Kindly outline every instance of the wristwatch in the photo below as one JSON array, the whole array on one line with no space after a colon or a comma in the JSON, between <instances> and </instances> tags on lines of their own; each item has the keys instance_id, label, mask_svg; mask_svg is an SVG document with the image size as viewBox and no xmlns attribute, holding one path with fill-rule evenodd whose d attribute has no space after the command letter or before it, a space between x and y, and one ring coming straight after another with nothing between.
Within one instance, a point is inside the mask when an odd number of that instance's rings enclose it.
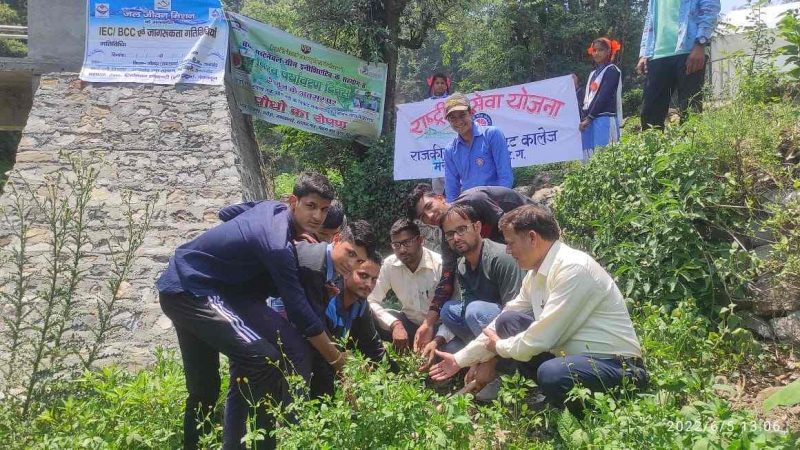
<instances>
[{"instance_id":1,"label":"wristwatch","mask_svg":"<svg viewBox=\"0 0 800 450\"><path fill-rule=\"evenodd\" d=\"M708 42L708 38L704 36L700 36L695 39L695 43L698 44L705 46Z\"/></svg>"}]
</instances>

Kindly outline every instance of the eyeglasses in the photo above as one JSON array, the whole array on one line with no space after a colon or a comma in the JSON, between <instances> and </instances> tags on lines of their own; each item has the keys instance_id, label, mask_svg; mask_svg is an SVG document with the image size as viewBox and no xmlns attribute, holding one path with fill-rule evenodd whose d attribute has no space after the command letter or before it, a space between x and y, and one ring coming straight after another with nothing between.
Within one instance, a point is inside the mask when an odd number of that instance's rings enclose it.
<instances>
[{"instance_id":1,"label":"eyeglasses","mask_svg":"<svg viewBox=\"0 0 800 450\"><path fill-rule=\"evenodd\" d=\"M471 226L465 225L463 225L458 227L454 230L448 231L444 233L445 237L448 240L452 240L457 234L459 237L463 237L466 234L470 227Z\"/></svg>"},{"instance_id":2,"label":"eyeglasses","mask_svg":"<svg viewBox=\"0 0 800 450\"><path fill-rule=\"evenodd\" d=\"M398 250L401 248L410 249L415 242L418 236L412 238L410 238L403 241L396 242L392 242L391 245L394 250Z\"/></svg>"}]
</instances>

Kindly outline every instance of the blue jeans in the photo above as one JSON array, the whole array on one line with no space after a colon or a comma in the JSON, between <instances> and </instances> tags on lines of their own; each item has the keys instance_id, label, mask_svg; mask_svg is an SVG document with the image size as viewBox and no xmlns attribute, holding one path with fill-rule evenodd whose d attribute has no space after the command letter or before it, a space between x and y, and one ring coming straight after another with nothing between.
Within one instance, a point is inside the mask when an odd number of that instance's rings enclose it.
<instances>
[{"instance_id":1,"label":"blue jeans","mask_svg":"<svg viewBox=\"0 0 800 450\"><path fill-rule=\"evenodd\" d=\"M440 317L443 324L456 335L458 343L455 339L448 344L447 351L456 351L461 349L469 342L481 334L482 330L500 313L501 309L500 305L491 302L478 300L469 302L463 314L462 315L463 303L461 300L450 300L444 304L440 312Z\"/></svg>"},{"instance_id":2,"label":"blue jeans","mask_svg":"<svg viewBox=\"0 0 800 450\"><path fill-rule=\"evenodd\" d=\"M528 361L509 364L497 365L500 370L516 369L524 376L535 381L551 405L558 407L566 406L574 416L581 418L583 414L583 405L576 401L567 401L568 393L577 383L593 392L607 391L622 384L624 379L628 380L640 390L646 388L648 381L648 375L640 358L621 357L609 358L598 358L586 355L571 355L557 357L550 353L541 353ZM499 315L495 324L498 336L502 339L513 336L526 330L534 320L521 312L506 311Z\"/></svg>"}]
</instances>

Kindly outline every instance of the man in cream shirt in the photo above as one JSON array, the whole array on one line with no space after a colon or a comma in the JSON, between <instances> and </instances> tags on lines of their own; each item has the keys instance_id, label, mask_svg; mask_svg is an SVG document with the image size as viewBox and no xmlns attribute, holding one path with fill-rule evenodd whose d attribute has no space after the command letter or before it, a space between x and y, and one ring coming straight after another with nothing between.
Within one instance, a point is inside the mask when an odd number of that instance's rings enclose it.
<instances>
[{"instance_id":1,"label":"man in cream shirt","mask_svg":"<svg viewBox=\"0 0 800 450\"><path fill-rule=\"evenodd\" d=\"M442 264L441 255L423 247L419 226L407 219L400 219L395 222L390 231L391 244L394 254L387 257L383 262L377 282L368 299L378 330L384 340L392 341L396 350L401 351L409 346L409 336L413 337L426 316L441 276ZM401 303L400 311L384 308L383 302L389 290L393 291Z\"/></svg>"},{"instance_id":2,"label":"man in cream shirt","mask_svg":"<svg viewBox=\"0 0 800 450\"><path fill-rule=\"evenodd\" d=\"M499 224L506 241L507 250L527 273L518 296L504 306L502 313L468 346L454 354L436 351L442 360L431 368L430 375L436 381L454 376L461 368L470 367L464 381L468 384L474 379L473 392L496 377L495 369L499 360L516 360L515 365L522 375L534 379L550 403L559 406L565 405L577 416L582 415L582 404L567 400L568 393L577 382L592 391L604 391L620 385L626 378L641 390L646 386L648 377L641 358L641 348L622 295L613 279L592 257L561 242L559 228L552 214L539 206L526 205L505 214Z\"/></svg>"}]
</instances>

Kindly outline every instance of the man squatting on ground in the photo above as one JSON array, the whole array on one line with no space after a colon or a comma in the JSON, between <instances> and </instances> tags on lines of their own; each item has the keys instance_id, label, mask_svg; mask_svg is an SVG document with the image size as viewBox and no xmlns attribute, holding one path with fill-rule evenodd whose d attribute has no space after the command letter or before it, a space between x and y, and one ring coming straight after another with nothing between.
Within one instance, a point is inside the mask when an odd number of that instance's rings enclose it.
<instances>
[{"instance_id":1,"label":"man squatting on ground","mask_svg":"<svg viewBox=\"0 0 800 450\"><path fill-rule=\"evenodd\" d=\"M199 437L208 427L197 427L197 419L208 416L213 409L220 388L219 352L229 357L231 381L225 406L223 440L225 449L239 448L249 408L244 392L256 399L271 398L277 401L289 401L288 390L281 371L273 363L282 361L277 337L299 332L336 372L344 366L345 356L331 341L325 331L325 325L308 300L300 284L293 238L303 233L317 233L322 224L335 193L325 176L307 172L298 177L288 204L272 201L261 202L234 214L235 209L225 212L233 217L177 248L166 269L157 282L161 307L174 324L183 362L188 393L184 418L185 448L196 448ZM268 296L279 296L284 300L288 321L263 304ZM270 431L272 419L259 407L256 416L257 426ZM274 446L274 442L268 439L264 446ZM256 323L261 334L253 330ZM354 266L357 258L351 258Z\"/></svg>"},{"instance_id":2,"label":"man squatting on ground","mask_svg":"<svg viewBox=\"0 0 800 450\"><path fill-rule=\"evenodd\" d=\"M565 405L579 418L582 414L581 404L566 399L568 393L577 382L592 391L604 391L620 385L626 380L642 390L649 380L641 358L640 345L627 310L624 298L610 275L588 254L571 248L559 240L560 230L552 214L541 207L532 205L519 208L504 215L499 225L505 238L507 249L522 269L528 271L518 296L506 304L498 317L484 329L482 335L455 354L435 351L442 360L431 368L430 374L433 380L442 380L452 377L462 368L470 367L464 382L476 381L475 390L479 389L495 378L498 361L513 362L522 375L535 380L549 402L558 407Z\"/></svg>"},{"instance_id":3,"label":"man squatting on ground","mask_svg":"<svg viewBox=\"0 0 800 450\"><path fill-rule=\"evenodd\" d=\"M342 227L341 232L334 238L332 243L318 243L296 242L299 270L299 276L309 301L326 326L327 334L338 339L349 335L348 348L357 348L367 357L377 362L386 356L384 348L375 328L366 299L372 290L378 275L380 259L375 250L375 235L366 221L355 221ZM296 333L290 338L291 348L285 351L295 366L295 370L309 382L311 397L316 398L334 394L334 372L321 354L310 347ZM355 265L348 264L353 256L358 259Z\"/></svg>"},{"instance_id":4,"label":"man squatting on ground","mask_svg":"<svg viewBox=\"0 0 800 450\"><path fill-rule=\"evenodd\" d=\"M411 344L410 337L414 336L418 328L425 319L441 275L441 258L440 254L424 247L419 226L411 220L403 218L394 222L390 230L390 240L393 254L384 259L375 288L368 297L375 322L382 339L391 342L398 352L406 350ZM383 303L389 291L393 291L400 304L400 310L385 308Z\"/></svg>"},{"instance_id":5,"label":"man squatting on ground","mask_svg":"<svg viewBox=\"0 0 800 450\"><path fill-rule=\"evenodd\" d=\"M467 204L455 204L450 206L444 214L443 225L445 239L448 246L461 255L458 259L456 271L460 289L460 300L451 300L445 303L441 310L442 325L439 329L435 338L422 349L422 356L427 358L427 363L421 369L425 370L434 362L435 350L447 344L445 351L452 353L460 349L480 335L482 331L500 312L503 305L518 295L524 274L511 256L506 253L506 246L481 237L480 230L482 226L474 208ZM499 379L496 379L476 395L477 400L490 400L496 397L499 387Z\"/></svg>"},{"instance_id":6,"label":"man squatting on ground","mask_svg":"<svg viewBox=\"0 0 800 450\"><path fill-rule=\"evenodd\" d=\"M446 202L444 196L433 193L431 186L426 183L418 183L407 198L405 206L409 220L419 219L427 225L441 228L445 212L451 204L468 204L475 210L477 219L481 224L480 235L495 242L504 243L504 238L498 227L499 219L506 213L520 206L538 203L522 195L512 189L496 186L482 186L469 189L463 192L450 204ZM441 307L453 296L457 254L444 242L442 247L442 274L429 308L424 320L415 333L413 345L414 351L419 352L433 339L435 326L439 319Z\"/></svg>"}]
</instances>

